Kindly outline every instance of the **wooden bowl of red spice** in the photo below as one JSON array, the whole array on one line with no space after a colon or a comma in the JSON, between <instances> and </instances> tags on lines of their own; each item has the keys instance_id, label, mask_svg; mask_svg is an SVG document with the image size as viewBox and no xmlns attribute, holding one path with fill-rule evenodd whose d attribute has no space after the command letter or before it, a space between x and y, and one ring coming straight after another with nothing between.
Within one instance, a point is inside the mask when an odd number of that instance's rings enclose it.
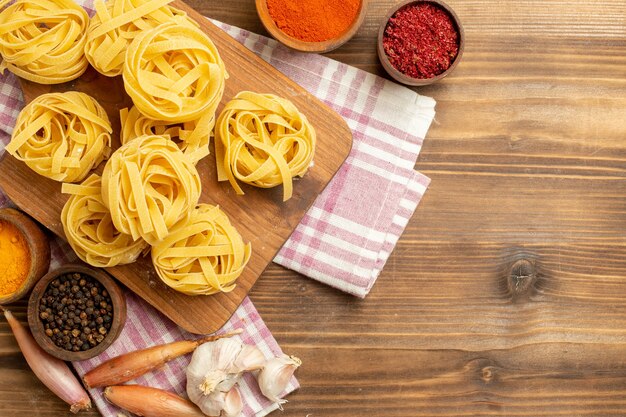
<instances>
[{"instance_id":1,"label":"wooden bowl of red spice","mask_svg":"<svg viewBox=\"0 0 626 417\"><path fill-rule=\"evenodd\" d=\"M367 11L367 0L256 0L256 6L259 17L267 31L277 40L286 46L297 51L317 53L324 53L329 52L340 47L354 36L363 22Z\"/></svg>"},{"instance_id":2,"label":"wooden bowl of red spice","mask_svg":"<svg viewBox=\"0 0 626 417\"><path fill-rule=\"evenodd\" d=\"M50 251L49 242L46 236L36 223L31 218L19 211L11 208L0 209L0 306L17 301L26 295L40 278L48 271L50 260Z\"/></svg>"},{"instance_id":3,"label":"wooden bowl of red spice","mask_svg":"<svg viewBox=\"0 0 626 417\"><path fill-rule=\"evenodd\" d=\"M387 13L379 30L378 43L378 55L383 66L390 76L400 83L411 86L422 86L434 83L449 75L458 64L462 56L464 48L464 31L459 18L456 14L447 4L440 0L405 0L392 7Z\"/></svg>"},{"instance_id":4,"label":"wooden bowl of red spice","mask_svg":"<svg viewBox=\"0 0 626 417\"><path fill-rule=\"evenodd\" d=\"M83 264L70 264L51 271L38 281L33 289L28 304L28 323L34 338L45 351L62 360L71 361L85 360L97 356L109 347L117 338L121 332L126 318L126 302L123 292L111 277L103 270L95 269Z\"/></svg>"}]
</instances>

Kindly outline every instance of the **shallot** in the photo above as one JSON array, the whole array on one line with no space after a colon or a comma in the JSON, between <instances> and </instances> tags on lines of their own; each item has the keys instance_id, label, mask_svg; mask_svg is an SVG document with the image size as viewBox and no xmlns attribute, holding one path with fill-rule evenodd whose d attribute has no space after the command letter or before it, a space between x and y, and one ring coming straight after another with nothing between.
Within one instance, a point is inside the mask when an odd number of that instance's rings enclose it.
<instances>
[{"instance_id":1,"label":"shallot","mask_svg":"<svg viewBox=\"0 0 626 417\"><path fill-rule=\"evenodd\" d=\"M105 398L113 404L121 408L139 416L150 417L205 417L205 415L191 402L173 393L159 389L137 385L121 385L119 386L112 386L105 388L104 393Z\"/></svg>"},{"instance_id":2,"label":"shallot","mask_svg":"<svg viewBox=\"0 0 626 417\"><path fill-rule=\"evenodd\" d=\"M136 351L121 355L111 359L101 364L84 375L83 379L87 386L92 388L113 385L117 385L134 379L150 371L160 367L172 360L193 351L202 344L223 338L227 338L242 332L239 328L238 330L221 335L210 336L194 340L188 340L170 343Z\"/></svg>"},{"instance_id":3,"label":"shallot","mask_svg":"<svg viewBox=\"0 0 626 417\"><path fill-rule=\"evenodd\" d=\"M88 394L65 362L52 356L43 350L37 343L31 334L13 315L9 310L3 309L5 317L30 368L41 381L56 395L71 406L70 411L74 413L91 408L91 402Z\"/></svg>"}]
</instances>

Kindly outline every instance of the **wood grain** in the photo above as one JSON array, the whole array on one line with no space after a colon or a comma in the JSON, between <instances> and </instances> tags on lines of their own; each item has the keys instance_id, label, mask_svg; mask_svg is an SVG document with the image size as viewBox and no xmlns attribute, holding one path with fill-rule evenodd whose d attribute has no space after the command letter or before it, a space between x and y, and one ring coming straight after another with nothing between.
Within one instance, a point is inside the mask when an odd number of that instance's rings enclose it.
<instances>
[{"instance_id":1,"label":"wood grain","mask_svg":"<svg viewBox=\"0 0 626 417\"><path fill-rule=\"evenodd\" d=\"M307 117L316 130L318 139L314 165L303 178L295 181L293 197L286 202L282 202L282 187L266 189L245 186L245 196L238 196L228 182L218 183L214 157L210 156L199 163L198 168L202 182L202 193L200 201L217 205L227 214L246 242L252 242L252 255L234 290L227 294L222 293L210 296L188 296L171 289L158 278L149 256L139 259L136 263L107 269L112 275L183 328L194 333L212 333L223 326L246 296L256 281L295 228L306 211L332 178L348 155L352 144L352 135L345 121L337 114L318 100L183 3L179 1L172 4L195 18L217 46L229 72L229 76L221 106L241 91L254 91L274 94L291 100ZM60 217L61 209L69 197L61 194L61 184L40 176L12 156L5 154L0 162L0 186L15 203L57 235L64 238ZM118 137L119 133L119 110L132 105L125 93L121 76L111 80L92 69L75 82L54 86L40 85L22 80L25 98L29 101L46 92L76 90L87 93L99 100L109 115ZM114 146L120 145L117 137Z\"/></svg>"},{"instance_id":2,"label":"wood grain","mask_svg":"<svg viewBox=\"0 0 626 417\"><path fill-rule=\"evenodd\" d=\"M252 300L283 349L304 359L298 375L302 388L291 396L282 416L435 416L458 417L483 416L626 416L626 142L626 32L624 28L626 5L623 1L447 0L463 21L467 41L463 60L450 78L416 91L437 98L437 113L416 167L433 179L430 187L368 299L360 301L274 265L267 269L250 294ZM26 369L4 322L0 322L0 403L9 416L62 416L66 407L46 393ZM376 74L384 73L376 57L375 40L380 19L394 0L371 1L368 16L357 36L329 56ZM204 14L260 33L264 31L254 12L254 0L211 2L194 0L189 2ZM521 258L534 262L537 275L525 298L513 298L508 286L510 268Z\"/></svg>"}]
</instances>

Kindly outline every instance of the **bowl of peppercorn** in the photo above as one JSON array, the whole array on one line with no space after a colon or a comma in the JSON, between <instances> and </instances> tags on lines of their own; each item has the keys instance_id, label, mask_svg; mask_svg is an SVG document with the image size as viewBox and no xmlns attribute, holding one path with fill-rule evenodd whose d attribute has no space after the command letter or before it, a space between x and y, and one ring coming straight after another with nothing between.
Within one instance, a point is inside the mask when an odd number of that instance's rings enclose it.
<instances>
[{"instance_id":1,"label":"bowl of peppercorn","mask_svg":"<svg viewBox=\"0 0 626 417\"><path fill-rule=\"evenodd\" d=\"M459 18L453 10L447 4L440 0L405 0L392 7L386 15L379 29L378 44L378 55L382 65L391 77L400 83L411 86L422 86L431 84L449 75L458 64L462 56L464 48L464 31Z\"/></svg>"},{"instance_id":2,"label":"bowl of peppercorn","mask_svg":"<svg viewBox=\"0 0 626 417\"><path fill-rule=\"evenodd\" d=\"M122 329L126 316L126 305L124 296L120 288L106 272L94 269L81 264L73 264L64 266L48 273L36 284L30 296L28 308L28 320L31 331L38 344L46 351L55 357L68 361L75 361L89 359L101 353L115 341Z\"/></svg>"}]
</instances>

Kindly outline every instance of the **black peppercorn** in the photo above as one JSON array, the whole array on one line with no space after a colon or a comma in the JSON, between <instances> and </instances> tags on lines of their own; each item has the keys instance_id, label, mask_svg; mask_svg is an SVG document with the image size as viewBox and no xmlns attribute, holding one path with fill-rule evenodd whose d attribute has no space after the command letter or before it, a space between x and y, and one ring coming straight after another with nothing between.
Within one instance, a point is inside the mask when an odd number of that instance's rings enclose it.
<instances>
[{"instance_id":1,"label":"black peppercorn","mask_svg":"<svg viewBox=\"0 0 626 417\"><path fill-rule=\"evenodd\" d=\"M44 326L45 334L60 348L75 352L88 350L102 342L110 330L112 322L113 310L111 299L109 293L101 284L90 277L79 273L63 275L51 282L42 297L38 309L39 316Z\"/></svg>"}]
</instances>

